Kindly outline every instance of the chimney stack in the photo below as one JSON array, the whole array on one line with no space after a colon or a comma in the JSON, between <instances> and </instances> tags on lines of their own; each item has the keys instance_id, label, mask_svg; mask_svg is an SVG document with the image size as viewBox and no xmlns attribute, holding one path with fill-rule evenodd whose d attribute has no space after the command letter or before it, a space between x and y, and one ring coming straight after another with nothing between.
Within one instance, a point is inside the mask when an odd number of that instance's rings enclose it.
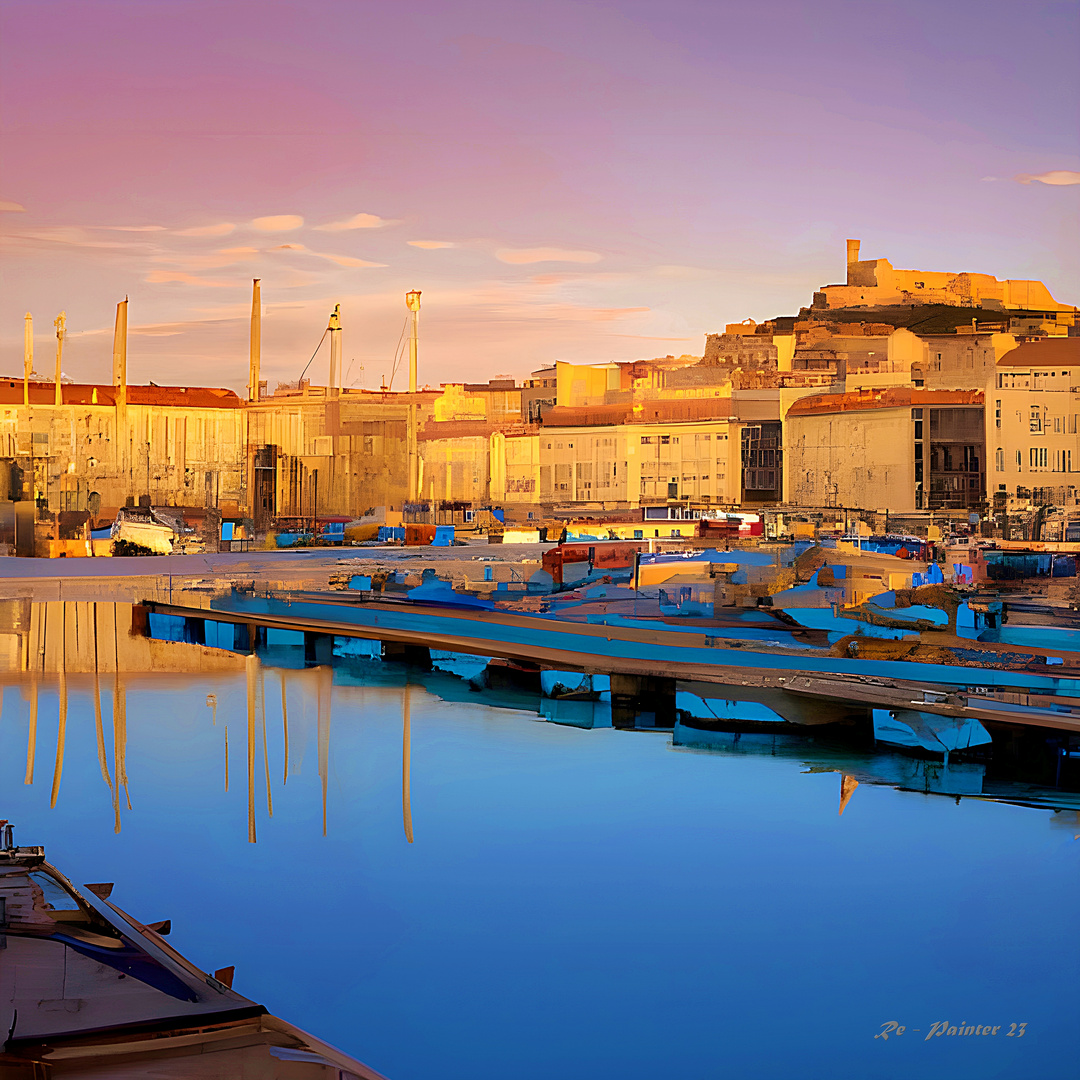
<instances>
[{"instance_id":1,"label":"chimney stack","mask_svg":"<svg viewBox=\"0 0 1080 1080\"><path fill-rule=\"evenodd\" d=\"M859 262L860 241L856 239L849 239L846 241L847 255L847 272L846 283L852 285L852 272L854 265Z\"/></svg>"},{"instance_id":2,"label":"chimney stack","mask_svg":"<svg viewBox=\"0 0 1080 1080\"><path fill-rule=\"evenodd\" d=\"M29 381L32 373L33 363L33 334L32 313L26 312L24 320L24 406L29 406Z\"/></svg>"},{"instance_id":3,"label":"chimney stack","mask_svg":"<svg viewBox=\"0 0 1080 1080\"><path fill-rule=\"evenodd\" d=\"M127 327L128 299L117 304L114 334L113 357L113 382L115 401L116 406L126 406L127 378L126 368L127 358Z\"/></svg>"},{"instance_id":4,"label":"chimney stack","mask_svg":"<svg viewBox=\"0 0 1080 1080\"><path fill-rule=\"evenodd\" d=\"M250 349L248 395L249 401L258 401L260 397L261 331L261 300L260 279L253 279L253 286L250 337Z\"/></svg>"}]
</instances>

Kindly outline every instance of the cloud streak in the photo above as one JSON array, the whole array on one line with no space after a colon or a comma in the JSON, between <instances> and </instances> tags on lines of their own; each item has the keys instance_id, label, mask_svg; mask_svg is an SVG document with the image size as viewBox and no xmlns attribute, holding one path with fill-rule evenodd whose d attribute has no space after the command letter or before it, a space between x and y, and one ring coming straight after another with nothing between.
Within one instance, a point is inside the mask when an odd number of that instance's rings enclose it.
<instances>
[{"instance_id":1,"label":"cloud streak","mask_svg":"<svg viewBox=\"0 0 1080 1080\"><path fill-rule=\"evenodd\" d=\"M571 250L549 247L514 249L504 248L496 251L495 256L499 261L511 265L524 265L547 262L595 263L600 261L604 256L595 252L579 250Z\"/></svg>"},{"instance_id":2,"label":"cloud streak","mask_svg":"<svg viewBox=\"0 0 1080 1080\"><path fill-rule=\"evenodd\" d=\"M280 244L272 250L276 252L285 252L289 251L330 261L342 267L355 268L384 268L387 264L370 261L351 256L313 251L302 244L294 243Z\"/></svg>"},{"instance_id":3,"label":"cloud streak","mask_svg":"<svg viewBox=\"0 0 1080 1080\"><path fill-rule=\"evenodd\" d=\"M233 232L236 227L234 223L228 222L222 222L215 224L192 227L176 231L175 235L186 237L215 237L227 235Z\"/></svg>"},{"instance_id":4,"label":"cloud streak","mask_svg":"<svg viewBox=\"0 0 1080 1080\"><path fill-rule=\"evenodd\" d=\"M268 232L283 232L294 231L304 225L303 216L292 214L285 215L274 215L258 217L252 220L251 227L259 231Z\"/></svg>"},{"instance_id":5,"label":"cloud streak","mask_svg":"<svg viewBox=\"0 0 1080 1080\"><path fill-rule=\"evenodd\" d=\"M316 231L334 232L347 231L357 229L381 228L398 224L397 220L385 219L375 214L365 213L358 213L350 218L340 221L323 224L315 227Z\"/></svg>"},{"instance_id":6,"label":"cloud streak","mask_svg":"<svg viewBox=\"0 0 1080 1080\"><path fill-rule=\"evenodd\" d=\"M1039 174L1020 174L1015 178L1019 183L1028 184L1035 182L1055 186L1067 186L1080 184L1080 171L1064 170L1054 170Z\"/></svg>"},{"instance_id":7,"label":"cloud streak","mask_svg":"<svg viewBox=\"0 0 1080 1080\"><path fill-rule=\"evenodd\" d=\"M433 240L408 240L407 245L426 250L432 250L450 248L455 246L454 242Z\"/></svg>"},{"instance_id":8,"label":"cloud streak","mask_svg":"<svg viewBox=\"0 0 1080 1080\"><path fill-rule=\"evenodd\" d=\"M205 280L187 272L167 270L154 270L149 273L145 279L147 283L156 284L182 284L214 288L233 287L234 283Z\"/></svg>"}]
</instances>

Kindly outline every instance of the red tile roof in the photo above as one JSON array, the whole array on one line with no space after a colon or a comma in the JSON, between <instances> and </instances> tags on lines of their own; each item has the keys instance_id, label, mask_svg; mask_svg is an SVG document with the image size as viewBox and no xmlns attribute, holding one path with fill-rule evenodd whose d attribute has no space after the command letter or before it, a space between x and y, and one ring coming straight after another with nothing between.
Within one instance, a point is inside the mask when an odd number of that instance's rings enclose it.
<instances>
[{"instance_id":1,"label":"red tile roof","mask_svg":"<svg viewBox=\"0 0 1080 1080\"><path fill-rule=\"evenodd\" d=\"M981 406L984 402L983 391L949 391L919 390L899 387L879 390L863 391L840 394L827 394L804 397L795 402L788 411L788 416L824 414L830 413L919 406Z\"/></svg>"},{"instance_id":2,"label":"red tile roof","mask_svg":"<svg viewBox=\"0 0 1080 1080\"><path fill-rule=\"evenodd\" d=\"M1049 338L1020 344L997 361L997 366L1024 367L1066 367L1080 365L1080 336L1066 338Z\"/></svg>"},{"instance_id":3,"label":"red tile roof","mask_svg":"<svg viewBox=\"0 0 1080 1080\"><path fill-rule=\"evenodd\" d=\"M219 388L128 385L127 404L212 409L238 409L243 402L233 390ZM115 392L112 384L91 384L61 383L62 396L64 405L88 405L115 406ZM0 405L22 405L24 400L22 379L0 379ZM30 404L40 406L53 405L55 400L55 384L51 382L32 381L29 386Z\"/></svg>"}]
</instances>

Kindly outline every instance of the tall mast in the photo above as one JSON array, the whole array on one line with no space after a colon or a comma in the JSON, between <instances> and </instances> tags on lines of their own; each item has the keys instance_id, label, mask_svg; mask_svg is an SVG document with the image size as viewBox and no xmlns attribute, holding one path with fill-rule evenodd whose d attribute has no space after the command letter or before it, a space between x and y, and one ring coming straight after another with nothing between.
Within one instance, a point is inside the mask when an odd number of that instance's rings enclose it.
<instances>
[{"instance_id":1,"label":"tall mast","mask_svg":"<svg viewBox=\"0 0 1080 1080\"><path fill-rule=\"evenodd\" d=\"M339 388L341 377L341 336L340 305L336 305L330 317L328 328L330 335L330 367L328 388L330 395Z\"/></svg>"},{"instance_id":2,"label":"tall mast","mask_svg":"<svg viewBox=\"0 0 1080 1080\"><path fill-rule=\"evenodd\" d=\"M66 312L62 311L54 321L54 325L56 329L57 345L55 375L55 405L59 406L63 404L61 383L62 363L62 354L63 344L66 332Z\"/></svg>"},{"instance_id":3,"label":"tall mast","mask_svg":"<svg viewBox=\"0 0 1080 1080\"><path fill-rule=\"evenodd\" d=\"M418 321L419 316L421 291L417 290L406 293L406 304L411 315L409 387L410 398L408 408L407 442L408 456L408 496L410 502L415 503L421 498L419 467L418 438L418 418L415 397L417 389Z\"/></svg>"},{"instance_id":4,"label":"tall mast","mask_svg":"<svg viewBox=\"0 0 1080 1080\"><path fill-rule=\"evenodd\" d=\"M416 393L417 389L418 322L419 317L421 292L416 290L406 293L406 302L411 315L410 355L409 388L409 393Z\"/></svg>"},{"instance_id":5,"label":"tall mast","mask_svg":"<svg viewBox=\"0 0 1080 1080\"><path fill-rule=\"evenodd\" d=\"M249 371L248 390L248 401L258 401L260 396L261 338L261 300L260 279L253 279L252 307L251 312Z\"/></svg>"}]
</instances>

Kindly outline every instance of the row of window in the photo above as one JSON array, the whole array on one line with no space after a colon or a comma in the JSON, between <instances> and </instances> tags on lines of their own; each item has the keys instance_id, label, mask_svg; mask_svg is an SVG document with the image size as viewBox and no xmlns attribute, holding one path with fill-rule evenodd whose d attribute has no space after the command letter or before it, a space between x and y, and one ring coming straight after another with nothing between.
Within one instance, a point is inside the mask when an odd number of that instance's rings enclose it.
<instances>
[{"instance_id":1,"label":"row of window","mask_svg":"<svg viewBox=\"0 0 1080 1080\"><path fill-rule=\"evenodd\" d=\"M1072 449L1065 449L1049 451L1047 447L1033 447L1028 449L1028 471L1074 472ZM995 468L997 472L1005 472L1005 450L999 447L995 452ZM1015 450L1015 467L1017 471L1023 471L1023 450Z\"/></svg>"}]
</instances>

